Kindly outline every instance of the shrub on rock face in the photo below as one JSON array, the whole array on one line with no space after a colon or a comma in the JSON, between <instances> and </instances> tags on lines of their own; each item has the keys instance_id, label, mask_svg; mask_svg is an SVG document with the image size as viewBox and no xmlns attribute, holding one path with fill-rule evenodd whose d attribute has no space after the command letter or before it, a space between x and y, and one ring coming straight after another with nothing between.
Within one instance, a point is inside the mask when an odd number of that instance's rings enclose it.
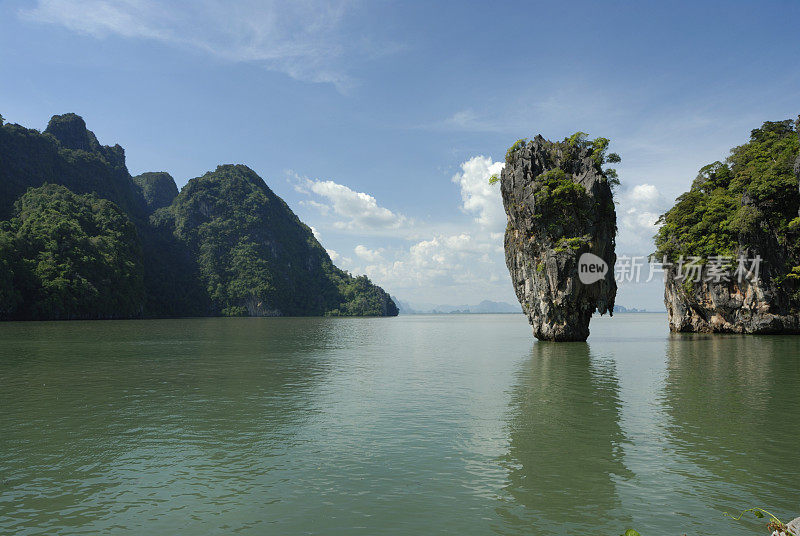
<instances>
[{"instance_id":1,"label":"shrub on rock face","mask_svg":"<svg viewBox=\"0 0 800 536\"><path fill-rule=\"evenodd\" d=\"M739 248L761 246L766 234L780 246L798 252L797 231L792 224L797 217L800 200L797 177L792 169L800 147L792 120L764 123L761 128L752 130L750 142L731 149L731 154L724 162L718 161L701 168L689 191L679 196L674 207L660 217L659 222L663 224L656 236L657 255L675 259L679 256L697 255L707 257L716 254L736 254Z\"/></svg>"}]
</instances>

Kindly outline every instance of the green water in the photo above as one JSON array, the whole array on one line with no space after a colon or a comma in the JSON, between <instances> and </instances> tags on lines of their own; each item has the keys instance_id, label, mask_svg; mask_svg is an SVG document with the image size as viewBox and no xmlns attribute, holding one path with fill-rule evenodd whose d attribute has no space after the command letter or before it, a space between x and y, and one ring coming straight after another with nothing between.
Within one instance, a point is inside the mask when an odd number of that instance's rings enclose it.
<instances>
[{"instance_id":1,"label":"green water","mask_svg":"<svg viewBox=\"0 0 800 536\"><path fill-rule=\"evenodd\" d=\"M760 523L730 521L722 512L758 505L790 518L800 513L800 337L669 336L664 315L632 314L593 319L589 343L535 343L522 315L409 316L392 319L216 319L0 324L0 534L309 534L364 535L577 534L616 535L633 526L646 535L758 535Z\"/></svg>"}]
</instances>

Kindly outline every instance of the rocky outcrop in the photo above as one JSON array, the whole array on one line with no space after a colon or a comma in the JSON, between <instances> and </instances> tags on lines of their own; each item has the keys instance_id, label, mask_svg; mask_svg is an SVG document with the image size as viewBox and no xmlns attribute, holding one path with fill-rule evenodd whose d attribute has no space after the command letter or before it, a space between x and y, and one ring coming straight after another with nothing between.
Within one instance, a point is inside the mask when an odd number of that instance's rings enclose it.
<instances>
[{"instance_id":1,"label":"rocky outcrop","mask_svg":"<svg viewBox=\"0 0 800 536\"><path fill-rule=\"evenodd\" d=\"M770 277L759 274L759 278L751 277L735 278L725 281L708 280L708 269L704 266L696 282L688 278L681 278L675 266L665 270L665 304L668 314L670 330L676 332L704 332L765 334L784 333L800 333L800 317L792 312L783 292ZM748 259L747 252L742 254Z\"/></svg>"},{"instance_id":2,"label":"rocky outcrop","mask_svg":"<svg viewBox=\"0 0 800 536\"><path fill-rule=\"evenodd\" d=\"M160 172L131 177L125 163L125 151L118 145L102 146L80 116L71 113L53 116L44 132L0 121L0 234L11 228L6 220L21 214L15 205L30 190L47 184L64 186L71 195L91 194L101 207L110 200L136 228L132 239L111 226L110 239L94 240L98 224L86 225L86 238L57 236L58 256L76 252L72 242L80 245L78 253L102 249L104 254L65 261L66 269L83 270L84 265L103 275L97 282L80 272L78 279L90 287L88 291L70 282L69 286L81 300L105 285L132 263L114 260L123 246L141 248L143 294L133 308L119 307L118 316L173 317L220 315L397 316L397 307L388 294L365 276L355 277L336 267L309 227L302 223L286 204L249 167L228 165L190 181L180 194L170 174ZM0 236L0 318L64 318L65 314L46 311L28 314L16 305L38 303L45 288L63 289L65 270L47 269L39 284L12 265L26 257L15 249L19 240ZM46 227L37 225L30 228L31 244L53 244ZM79 311L65 315L71 318L109 317L109 313L81 306ZM59 210L80 205L69 197L47 196ZM89 217L68 217L64 228L74 229L92 221ZM108 303L126 294L120 290L120 296L101 294ZM27 215L47 219L37 207ZM39 266L38 261L25 262L24 269ZM109 224L106 212L101 212L100 223ZM124 277L123 282L130 284L134 277Z\"/></svg>"},{"instance_id":3,"label":"rocky outcrop","mask_svg":"<svg viewBox=\"0 0 800 536\"><path fill-rule=\"evenodd\" d=\"M44 133L53 135L60 143L62 147L74 150L82 150L88 152L98 151L101 147L94 133L88 130L85 122L83 118L73 113L52 116Z\"/></svg>"},{"instance_id":4,"label":"rocky outcrop","mask_svg":"<svg viewBox=\"0 0 800 536\"><path fill-rule=\"evenodd\" d=\"M172 176L166 172L147 172L131 178L140 189L147 209L151 213L160 208L169 206L179 193L177 186Z\"/></svg>"},{"instance_id":5,"label":"rocky outcrop","mask_svg":"<svg viewBox=\"0 0 800 536\"><path fill-rule=\"evenodd\" d=\"M155 212L150 220L161 229L169 229L197 260L200 276L211 299L211 313L229 316L397 316L398 309L388 294L365 276L354 277L336 267L309 227L301 222L285 202L273 192L253 170L243 165L223 165L201 176L190 180L170 205Z\"/></svg>"},{"instance_id":6,"label":"rocky outcrop","mask_svg":"<svg viewBox=\"0 0 800 536\"><path fill-rule=\"evenodd\" d=\"M76 194L94 194L114 202L134 218L144 216L143 205L138 189L132 182L125 164L125 152L120 145L108 146L101 145L80 116L69 113L52 116L44 133L14 124L6 124L0 127L0 220L10 217L14 201L23 195L28 188L41 186L47 183L64 185Z\"/></svg>"},{"instance_id":7,"label":"rocky outcrop","mask_svg":"<svg viewBox=\"0 0 800 536\"><path fill-rule=\"evenodd\" d=\"M101 145L92 131L88 130L84 119L79 115L72 113L52 116L44 133L54 136L62 148L99 154L115 167L124 166L125 162L124 151L120 145L108 146Z\"/></svg>"},{"instance_id":8,"label":"rocky outcrop","mask_svg":"<svg viewBox=\"0 0 800 536\"><path fill-rule=\"evenodd\" d=\"M561 341L583 341L589 336L589 321L595 311L612 314L617 287L614 278L616 218L611 187L602 169L604 147L599 148L581 138L554 143L538 136L532 140L517 142L507 153L505 166L500 176L502 197L508 221L505 237L506 262L517 297L533 328L534 335L540 340ZM605 271L598 281L584 284L579 276L579 260L586 253L592 253L599 265L605 264Z\"/></svg>"}]
</instances>

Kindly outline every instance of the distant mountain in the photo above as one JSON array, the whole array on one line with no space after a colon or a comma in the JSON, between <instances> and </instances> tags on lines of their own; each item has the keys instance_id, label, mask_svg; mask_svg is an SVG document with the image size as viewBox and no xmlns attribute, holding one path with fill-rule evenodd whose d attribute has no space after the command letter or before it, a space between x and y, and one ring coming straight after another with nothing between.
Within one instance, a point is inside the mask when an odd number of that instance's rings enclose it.
<instances>
[{"instance_id":1,"label":"distant mountain","mask_svg":"<svg viewBox=\"0 0 800 536\"><path fill-rule=\"evenodd\" d=\"M418 311L414 310L409 303L401 300L393 296L392 298L394 302L397 306L400 315L419 314Z\"/></svg>"},{"instance_id":2,"label":"distant mountain","mask_svg":"<svg viewBox=\"0 0 800 536\"><path fill-rule=\"evenodd\" d=\"M470 308L470 313L488 313L495 314L520 313L522 312L520 304L511 304L504 302L496 302L487 300L483 300L476 306Z\"/></svg>"},{"instance_id":3,"label":"distant mountain","mask_svg":"<svg viewBox=\"0 0 800 536\"><path fill-rule=\"evenodd\" d=\"M643 309L631 308L627 308L623 306L619 305L615 305L613 311L613 312L618 313L642 313L647 312L647 311Z\"/></svg>"},{"instance_id":4,"label":"distant mountain","mask_svg":"<svg viewBox=\"0 0 800 536\"><path fill-rule=\"evenodd\" d=\"M521 313L521 307L516 304L510 304L506 302L496 302L488 300L484 300L476 305L449 305L417 304L413 305L407 302L394 298L395 302L398 306L401 315L420 314L508 314Z\"/></svg>"}]
</instances>

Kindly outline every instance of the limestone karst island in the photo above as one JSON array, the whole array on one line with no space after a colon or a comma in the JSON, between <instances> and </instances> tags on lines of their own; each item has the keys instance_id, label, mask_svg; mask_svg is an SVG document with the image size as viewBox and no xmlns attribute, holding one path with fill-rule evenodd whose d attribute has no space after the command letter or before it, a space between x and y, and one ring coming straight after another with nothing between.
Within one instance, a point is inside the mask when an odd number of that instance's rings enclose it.
<instances>
[{"instance_id":1,"label":"limestone karst island","mask_svg":"<svg viewBox=\"0 0 800 536\"><path fill-rule=\"evenodd\" d=\"M0 3L0 536L298 535L337 536L443 535L476 536L800 536L800 33L800 3L782 1L742 2L442 2L53 0L8 0Z\"/></svg>"},{"instance_id":2,"label":"limestone karst island","mask_svg":"<svg viewBox=\"0 0 800 536\"><path fill-rule=\"evenodd\" d=\"M616 213L611 186L619 183L614 169L602 169L606 161L619 162L621 158L615 153L605 155L610 140L603 138L587 141L585 133L579 132L561 142L553 143L538 135L531 141L519 140L508 150L501 180L503 203L508 219L505 235L505 251L506 261L515 291L538 339L557 341L585 341L589 334L589 322L595 312L613 314L617 286L611 270L615 262ZM603 278L589 284L583 284L579 278L579 260L587 254L596 256L603 264Z\"/></svg>"}]
</instances>

